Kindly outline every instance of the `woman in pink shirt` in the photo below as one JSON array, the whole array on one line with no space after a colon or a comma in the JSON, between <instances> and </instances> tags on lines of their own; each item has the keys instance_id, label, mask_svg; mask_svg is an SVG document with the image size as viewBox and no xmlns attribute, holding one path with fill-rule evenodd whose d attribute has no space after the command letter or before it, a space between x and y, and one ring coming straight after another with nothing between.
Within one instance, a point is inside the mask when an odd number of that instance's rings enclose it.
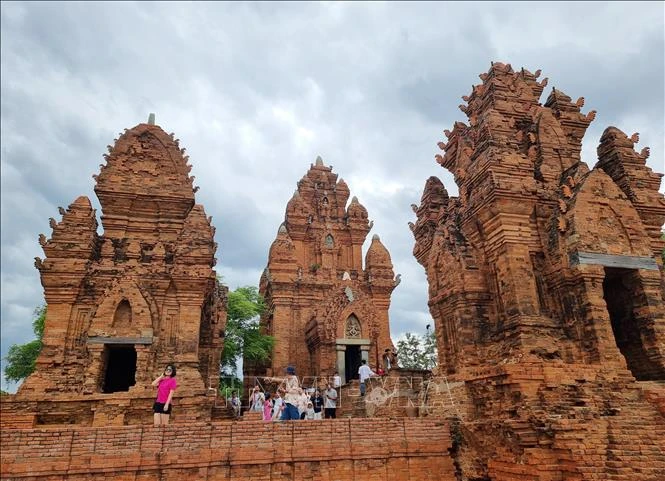
<instances>
[{"instance_id":1,"label":"woman in pink shirt","mask_svg":"<svg viewBox=\"0 0 665 481\"><path fill-rule=\"evenodd\" d=\"M158 386L158 391L156 401L153 406L154 418L154 426L168 425L169 420L169 416L172 410L172 399L174 392L177 387L176 376L176 369L174 365L170 364L165 367L164 373L157 378L152 382L152 386Z\"/></svg>"},{"instance_id":2,"label":"woman in pink shirt","mask_svg":"<svg viewBox=\"0 0 665 481\"><path fill-rule=\"evenodd\" d=\"M263 404L263 421L272 421L272 414L273 404L270 398L272 398L271 397L270 393L266 392L265 396L265 400Z\"/></svg>"}]
</instances>

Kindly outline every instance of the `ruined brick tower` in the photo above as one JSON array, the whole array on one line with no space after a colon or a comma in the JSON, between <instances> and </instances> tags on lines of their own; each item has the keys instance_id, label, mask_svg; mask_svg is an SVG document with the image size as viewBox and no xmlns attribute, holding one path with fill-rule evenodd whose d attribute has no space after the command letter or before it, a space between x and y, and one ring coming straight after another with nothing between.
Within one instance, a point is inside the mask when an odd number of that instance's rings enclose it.
<instances>
[{"instance_id":1,"label":"ruined brick tower","mask_svg":"<svg viewBox=\"0 0 665 481\"><path fill-rule=\"evenodd\" d=\"M469 125L457 121L440 147L445 153L436 160L454 175L460 196L451 198L438 178L428 179L412 230L417 241L413 253L426 270L430 289L430 310L435 320L441 373L465 385L459 392L459 406L469 407L461 413L459 456L469 455L467 466L484 459L484 464L466 475L502 479L656 479L665 467L665 426L662 382L665 378L665 302L660 230L665 220L665 199L658 191L661 177L645 165L648 148L636 153L637 133L629 137L615 127L606 128L598 148L598 162L592 170L581 159L581 141L596 113L582 114L583 97L576 101L554 88L543 105L538 102L547 80L537 81L540 72L514 71L510 66L496 62L459 108L468 115ZM638 446L650 462L645 464L629 446ZM660 399L660 410L647 399Z\"/></svg>"},{"instance_id":2,"label":"ruined brick tower","mask_svg":"<svg viewBox=\"0 0 665 481\"><path fill-rule=\"evenodd\" d=\"M349 186L318 158L298 184L298 188L286 208L285 219L270 249L268 263L260 282L260 292L264 295L268 310L261 320L263 330L277 339L269 367L246 366L246 374L268 374L281 375L288 365L296 366L298 376L331 376L336 369L344 380L356 377L361 359L366 359L371 366L377 366L384 350L393 347L390 335L388 313L391 294L396 285L391 258L378 236L374 236L365 258L365 269L362 264L362 246L372 226L366 210L354 196L348 206Z\"/></svg>"},{"instance_id":3,"label":"ruined brick tower","mask_svg":"<svg viewBox=\"0 0 665 481\"><path fill-rule=\"evenodd\" d=\"M218 383L219 363L226 317L226 290L218 284L212 268L215 264L214 228L201 205L195 204L193 178L189 176L190 166L178 141L151 122L126 130L109 150L96 181L95 191L101 203L103 234L98 236L96 214L88 198L79 196L66 210L61 208L62 221L49 221L53 230L50 240L40 234L40 242L46 255L44 260L36 259L48 307L42 349L35 372L20 387L17 400L45 399L45 395L59 407L37 405L37 417L48 423L49 409L58 411L61 422L92 423L139 423L141 409L150 417L149 402L155 395L150 383L168 361L176 363L179 386L178 402L195 404L191 417L205 418L207 388L215 389ZM90 401L89 405L80 404L81 399Z\"/></svg>"}]
</instances>

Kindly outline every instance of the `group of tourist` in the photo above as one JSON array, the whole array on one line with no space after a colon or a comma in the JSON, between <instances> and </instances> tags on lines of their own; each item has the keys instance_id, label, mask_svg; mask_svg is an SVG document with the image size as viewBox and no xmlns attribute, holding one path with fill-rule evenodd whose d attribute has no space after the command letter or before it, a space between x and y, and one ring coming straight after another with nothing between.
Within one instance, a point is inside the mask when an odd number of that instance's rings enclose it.
<instances>
[{"instance_id":1,"label":"group of tourist","mask_svg":"<svg viewBox=\"0 0 665 481\"><path fill-rule=\"evenodd\" d=\"M261 412L263 421L310 420L331 419L336 418L337 401L339 394L338 390L341 385L341 380L337 372L333 377L331 382L327 383L324 389L313 387L307 390L300 387L294 368L289 366L286 378L266 378L272 381L280 381L281 385L272 393L262 391L258 385L254 387L249 396L249 412ZM234 390L229 401L235 417L240 417L240 399Z\"/></svg>"},{"instance_id":2,"label":"group of tourist","mask_svg":"<svg viewBox=\"0 0 665 481\"><path fill-rule=\"evenodd\" d=\"M340 375L336 371L330 383L322 390L316 386L306 390L302 388L295 374L295 368L289 365L286 378L266 378L267 381L280 381L280 387L276 389L274 393L263 392L258 385L254 387L249 396L250 411L262 413L262 419L267 422L274 421L299 420L315 420L336 418L337 403L341 381ZM152 382L152 386L158 387L157 397L153 406L154 420L154 426L168 425L170 415L172 411L172 398L177 387L176 376L176 367L172 364L168 364L163 373ZM381 368L377 374L372 370L363 358L358 371L360 384L360 393L363 397L366 392L366 382L370 377L384 374ZM228 401L235 417L239 417L241 413L241 402L235 390ZM387 348L383 357L385 367L389 369L396 365L396 354Z\"/></svg>"}]
</instances>

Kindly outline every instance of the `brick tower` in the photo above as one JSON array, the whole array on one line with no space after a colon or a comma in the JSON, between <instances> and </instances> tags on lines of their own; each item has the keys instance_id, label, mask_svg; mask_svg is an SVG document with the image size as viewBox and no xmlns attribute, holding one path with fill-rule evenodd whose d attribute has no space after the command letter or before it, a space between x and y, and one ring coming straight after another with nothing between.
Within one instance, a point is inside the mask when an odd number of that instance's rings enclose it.
<instances>
[{"instance_id":1,"label":"brick tower","mask_svg":"<svg viewBox=\"0 0 665 481\"><path fill-rule=\"evenodd\" d=\"M378 365L384 349L393 347L390 335L388 314L391 293L397 284L390 256L378 236L374 236L365 258L365 269L362 263L362 246L372 226L367 211L354 196L348 205L349 192L348 185L318 158L298 184L298 188L286 208L285 219L270 249L268 263L260 282L260 292L264 295L268 310L261 320L263 330L277 339L269 366L253 366L246 364L245 370L248 375L267 374L281 375L288 365L296 366L298 376L330 376L337 370L344 381L356 377L361 358L373 366Z\"/></svg>"},{"instance_id":2,"label":"brick tower","mask_svg":"<svg viewBox=\"0 0 665 481\"><path fill-rule=\"evenodd\" d=\"M193 178L188 175L191 168L177 140L151 122L126 130L109 150L96 181L95 191L101 203L103 234L99 236L96 214L88 198L79 196L65 211L61 207L62 221L50 220L53 231L50 239L39 235L46 259L36 259L48 307L42 349L35 372L21 386L17 396L21 400L50 400L37 405L37 418L49 420L49 410L59 412L61 422L90 423L132 423L150 415L149 402L155 395L150 383L168 361L176 363L179 386L176 403L195 405L188 414L196 418L205 418L207 388L215 389L218 383L218 368L226 316L226 290L218 284L212 268L215 264L214 228L201 205L195 204Z\"/></svg>"},{"instance_id":3,"label":"brick tower","mask_svg":"<svg viewBox=\"0 0 665 481\"><path fill-rule=\"evenodd\" d=\"M514 71L510 66L495 62L459 108L468 115L469 125L457 121L440 147L445 153L436 160L454 175L460 196L451 198L438 178L428 179L412 230L417 241L413 253L426 270L430 288L430 310L436 322L440 372L458 385L458 406L469 408L461 411L459 457L468 455L466 467L481 459L486 463L465 475L495 479L657 479L665 467L665 427L662 384L665 379L665 311L660 231L665 219L665 200L659 190L661 176L646 166L648 147L638 153L633 149L639 135L629 137L614 126L604 130L595 167L591 170L581 159L582 139L596 112L580 113L584 98L575 101L554 88L543 105L538 102L547 80L537 81L540 72ZM660 411L647 400L660 397ZM639 451L652 462L640 463ZM641 446L635 455L630 446ZM640 430L633 426L641 418Z\"/></svg>"}]
</instances>

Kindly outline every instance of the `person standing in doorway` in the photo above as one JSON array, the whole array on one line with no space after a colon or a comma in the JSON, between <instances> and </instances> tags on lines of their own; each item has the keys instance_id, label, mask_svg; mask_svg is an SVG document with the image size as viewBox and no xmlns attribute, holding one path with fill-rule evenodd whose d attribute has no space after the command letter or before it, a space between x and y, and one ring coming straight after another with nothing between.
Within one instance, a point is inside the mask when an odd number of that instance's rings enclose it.
<instances>
[{"instance_id":1,"label":"person standing in doorway","mask_svg":"<svg viewBox=\"0 0 665 481\"><path fill-rule=\"evenodd\" d=\"M366 364L366 360L362 359L361 364L358 371L360 383L360 392L361 396L364 396L366 392L366 387L365 383L367 379L373 376L378 375Z\"/></svg>"},{"instance_id":2,"label":"person standing in doorway","mask_svg":"<svg viewBox=\"0 0 665 481\"><path fill-rule=\"evenodd\" d=\"M154 426L164 426L168 425L171 412L172 412L172 401L173 395L177 387L176 376L176 367L172 364L168 364L164 370L163 374L158 377L152 382L152 386L156 386L158 389L157 397L153 406L154 420Z\"/></svg>"}]
</instances>

